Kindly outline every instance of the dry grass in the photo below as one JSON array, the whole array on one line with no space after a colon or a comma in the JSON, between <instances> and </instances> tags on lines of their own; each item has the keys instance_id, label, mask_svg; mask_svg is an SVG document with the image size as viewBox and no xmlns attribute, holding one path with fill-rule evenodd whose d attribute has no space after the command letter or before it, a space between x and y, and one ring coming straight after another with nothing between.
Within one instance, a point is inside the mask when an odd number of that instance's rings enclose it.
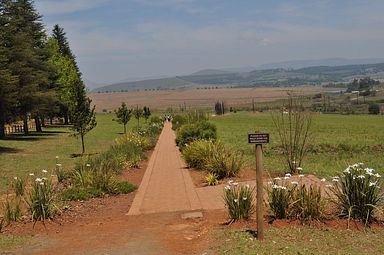
<instances>
[{"instance_id":1,"label":"dry grass","mask_svg":"<svg viewBox=\"0 0 384 255\"><path fill-rule=\"evenodd\" d=\"M210 89L182 89L163 91L136 91L117 93L92 93L90 96L96 106L96 110L100 112L104 109L110 111L116 109L124 102L129 106L148 106L152 109L165 109L169 107L176 109L185 104L187 108L192 107L208 107L213 108L214 103L218 100L222 100L228 105L239 105L250 104L253 100L257 103L271 101L287 97L288 90L294 94L303 95L314 94L326 90L331 90L318 87L297 87L293 88L232 88Z\"/></svg>"}]
</instances>

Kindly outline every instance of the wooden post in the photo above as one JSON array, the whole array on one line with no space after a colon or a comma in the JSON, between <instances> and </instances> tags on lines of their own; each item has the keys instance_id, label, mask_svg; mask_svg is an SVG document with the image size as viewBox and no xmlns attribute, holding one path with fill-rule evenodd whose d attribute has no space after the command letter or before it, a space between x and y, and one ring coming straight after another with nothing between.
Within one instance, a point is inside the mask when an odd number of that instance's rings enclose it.
<instances>
[{"instance_id":1,"label":"wooden post","mask_svg":"<svg viewBox=\"0 0 384 255\"><path fill-rule=\"evenodd\" d=\"M256 206L257 228L257 237L260 241L264 239L264 232L263 227L264 223L263 216L263 174L262 153L262 144L256 144L256 185L257 189L256 200Z\"/></svg>"}]
</instances>

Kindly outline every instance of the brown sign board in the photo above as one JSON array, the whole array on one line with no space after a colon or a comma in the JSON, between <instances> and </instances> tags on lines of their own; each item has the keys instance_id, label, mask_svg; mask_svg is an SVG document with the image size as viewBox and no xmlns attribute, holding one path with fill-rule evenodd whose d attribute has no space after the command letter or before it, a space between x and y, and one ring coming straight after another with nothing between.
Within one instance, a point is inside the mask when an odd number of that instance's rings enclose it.
<instances>
[{"instance_id":1,"label":"brown sign board","mask_svg":"<svg viewBox=\"0 0 384 255\"><path fill-rule=\"evenodd\" d=\"M252 134L248 134L248 143L253 144L268 144L269 142L269 133L254 133Z\"/></svg>"}]
</instances>

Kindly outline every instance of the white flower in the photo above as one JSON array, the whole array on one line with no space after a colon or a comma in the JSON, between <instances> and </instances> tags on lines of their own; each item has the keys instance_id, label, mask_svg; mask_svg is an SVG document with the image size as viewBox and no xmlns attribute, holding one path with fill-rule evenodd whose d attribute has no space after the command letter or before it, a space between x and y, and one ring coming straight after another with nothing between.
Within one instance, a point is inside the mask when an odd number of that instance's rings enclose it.
<instances>
[{"instance_id":1,"label":"white flower","mask_svg":"<svg viewBox=\"0 0 384 255\"><path fill-rule=\"evenodd\" d=\"M300 167L297 167L296 170L300 171L304 170Z\"/></svg>"},{"instance_id":2,"label":"white flower","mask_svg":"<svg viewBox=\"0 0 384 255\"><path fill-rule=\"evenodd\" d=\"M14 177L14 180L17 180L18 178L19 177Z\"/></svg>"},{"instance_id":3,"label":"white flower","mask_svg":"<svg viewBox=\"0 0 384 255\"><path fill-rule=\"evenodd\" d=\"M238 201L238 199L234 199L234 202L237 203Z\"/></svg>"},{"instance_id":4,"label":"white flower","mask_svg":"<svg viewBox=\"0 0 384 255\"><path fill-rule=\"evenodd\" d=\"M40 178L36 178L35 181L38 182L42 182L42 179Z\"/></svg>"},{"instance_id":5,"label":"white flower","mask_svg":"<svg viewBox=\"0 0 384 255\"><path fill-rule=\"evenodd\" d=\"M247 187L245 188L250 188L250 185L248 184L244 185Z\"/></svg>"},{"instance_id":6,"label":"white flower","mask_svg":"<svg viewBox=\"0 0 384 255\"><path fill-rule=\"evenodd\" d=\"M366 177L364 175L361 175L357 176L357 178L364 179Z\"/></svg>"},{"instance_id":7,"label":"white flower","mask_svg":"<svg viewBox=\"0 0 384 255\"><path fill-rule=\"evenodd\" d=\"M42 186L44 185L44 182L42 182L38 183Z\"/></svg>"},{"instance_id":8,"label":"white flower","mask_svg":"<svg viewBox=\"0 0 384 255\"><path fill-rule=\"evenodd\" d=\"M230 190L231 188L231 187L227 185L226 187L225 185L225 190Z\"/></svg>"},{"instance_id":9,"label":"white flower","mask_svg":"<svg viewBox=\"0 0 384 255\"><path fill-rule=\"evenodd\" d=\"M60 163L56 164L56 166L61 167L62 165L63 164L58 164Z\"/></svg>"},{"instance_id":10,"label":"white flower","mask_svg":"<svg viewBox=\"0 0 384 255\"><path fill-rule=\"evenodd\" d=\"M339 182L339 179L337 178L333 178L332 181L335 182Z\"/></svg>"},{"instance_id":11,"label":"white flower","mask_svg":"<svg viewBox=\"0 0 384 255\"><path fill-rule=\"evenodd\" d=\"M92 166L90 164L86 164L87 168L88 167Z\"/></svg>"},{"instance_id":12,"label":"white flower","mask_svg":"<svg viewBox=\"0 0 384 255\"><path fill-rule=\"evenodd\" d=\"M378 185L377 184L377 182L370 182L369 185L369 187L374 186Z\"/></svg>"},{"instance_id":13,"label":"white flower","mask_svg":"<svg viewBox=\"0 0 384 255\"><path fill-rule=\"evenodd\" d=\"M275 180L281 180L281 178L280 177L276 177L276 178L273 179Z\"/></svg>"},{"instance_id":14,"label":"white flower","mask_svg":"<svg viewBox=\"0 0 384 255\"><path fill-rule=\"evenodd\" d=\"M43 179L44 181L48 179L46 177L42 177L42 181Z\"/></svg>"},{"instance_id":15,"label":"white flower","mask_svg":"<svg viewBox=\"0 0 384 255\"><path fill-rule=\"evenodd\" d=\"M232 184L233 186L237 186L238 184L238 182L233 182Z\"/></svg>"},{"instance_id":16,"label":"white flower","mask_svg":"<svg viewBox=\"0 0 384 255\"><path fill-rule=\"evenodd\" d=\"M286 177L291 177L291 174L290 173L286 173L285 176Z\"/></svg>"},{"instance_id":17,"label":"white flower","mask_svg":"<svg viewBox=\"0 0 384 255\"><path fill-rule=\"evenodd\" d=\"M274 183L271 181L270 181L266 184L271 185Z\"/></svg>"},{"instance_id":18,"label":"white flower","mask_svg":"<svg viewBox=\"0 0 384 255\"><path fill-rule=\"evenodd\" d=\"M229 180L228 183L230 185L232 185L233 181L234 180Z\"/></svg>"},{"instance_id":19,"label":"white flower","mask_svg":"<svg viewBox=\"0 0 384 255\"><path fill-rule=\"evenodd\" d=\"M29 176L34 176L34 173L30 173Z\"/></svg>"},{"instance_id":20,"label":"white flower","mask_svg":"<svg viewBox=\"0 0 384 255\"><path fill-rule=\"evenodd\" d=\"M285 180L290 179L290 177L286 176L282 178Z\"/></svg>"},{"instance_id":21,"label":"white flower","mask_svg":"<svg viewBox=\"0 0 384 255\"><path fill-rule=\"evenodd\" d=\"M298 185L298 182L296 181L292 181L291 184L296 185Z\"/></svg>"},{"instance_id":22,"label":"white flower","mask_svg":"<svg viewBox=\"0 0 384 255\"><path fill-rule=\"evenodd\" d=\"M350 170L351 166L350 166L347 168L342 172L350 174L351 173Z\"/></svg>"},{"instance_id":23,"label":"white flower","mask_svg":"<svg viewBox=\"0 0 384 255\"><path fill-rule=\"evenodd\" d=\"M274 189L279 189L280 186L279 186L275 184L273 184L272 187Z\"/></svg>"},{"instance_id":24,"label":"white flower","mask_svg":"<svg viewBox=\"0 0 384 255\"><path fill-rule=\"evenodd\" d=\"M322 177L321 182L326 182L326 180L327 179L323 178Z\"/></svg>"},{"instance_id":25,"label":"white flower","mask_svg":"<svg viewBox=\"0 0 384 255\"><path fill-rule=\"evenodd\" d=\"M247 197L246 197L241 198L245 201L246 199L247 201Z\"/></svg>"},{"instance_id":26,"label":"white flower","mask_svg":"<svg viewBox=\"0 0 384 255\"><path fill-rule=\"evenodd\" d=\"M304 177L304 174L300 174L299 176L300 178Z\"/></svg>"},{"instance_id":27,"label":"white flower","mask_svg":"<svg viewBox=\"0 0 384 255\"><path fill-rule=\"evenodd\" d=\"M292 161L293 164L296 164L296 161Z\"/></svg>"},{"instance_id":28,"label":"white flower","mask_svg":"<svg viewBox=\"0 0 384 255\"><path fill-rule=\"evenodd\" d=\"M48 171L45 169L42 170L43 173L47 173Z\"/></svg>"},{"instance_id":29,"label":"white flower","mask_svg":"<svg viewBox=\"0 0 384 255\"><path fill-rule=\"evenodd\" d=\"M374 176L378 178L382 177L381 176L380 174L376 173Z\"/></svg>"},{"instance_id":30,"label":"white flower","mask_svg":"<svg viewBox=\"0 0 384 255\"><path fill-rule=\"evenodd\" d=\"M280 186L279 188L285 190L288 188L284 186Z\"/></svg>"},{"instance_id":31,"label":"white flower","mask_svg":"<svg viewBox=\"0 0 384 255\"><path fill-rule=\"evenodd\" d=\"M54 157L57 159L60 157L58 156Z\"/></svg>"},{"instance_id":32,"label":"white flower","mask_svg":"<svg viewBox=\"0 0 384 255\"><path fill-rule=\"evenodd\" d=\"M327 183L326 187L332 187L332 185L328 184Z\"/></svg>"}]
</instances>

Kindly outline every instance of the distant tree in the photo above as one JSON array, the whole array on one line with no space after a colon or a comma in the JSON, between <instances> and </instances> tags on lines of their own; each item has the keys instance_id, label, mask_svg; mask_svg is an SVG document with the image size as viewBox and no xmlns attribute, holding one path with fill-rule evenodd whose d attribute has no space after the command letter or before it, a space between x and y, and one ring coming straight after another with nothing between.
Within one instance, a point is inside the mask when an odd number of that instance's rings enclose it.
<instances>
[{"instance_id":1,"label":"distant tree","mask_svg":"<svg viewBox=\"0 0 384 255\"><path fill-rule=\"evenodd\" d=\"M137 106L135 110L133 112L134 117L137 119L138 123L138 128L140 128L140 119L143 115L143 110Z\"/></svg>"},{"instance_id":2,"label":"distant tree","mask_svg":"<svg viewBox=\"0 0 384 255\"><path fill-rule=\"evenodd\" d=\"M215 105L215 111L216 115L223 115L225 113L224 104L221 100L221 102L219 101L217 101Z\"/></svg>"},{"instance_id":3,"label":"distant tree","mask_svg":"<svg viewBox=\"0 0 384 255\"><path fill-rule=\"evenodd\" d=\"M373 103L374 104L370 104L368 108L369 115L370 114L374 114L376 115L380 113L380 108L379 104Z\"/></svg>"},{"instance_id":4,"label":"distant tree","mask_svg":"<svg viewBox=\"0 0 384 255\"><path fill-rule=\"evenodd\" d=\"M126 134L126 126L130 119L132 114L132 109L128 109L125 103L123 101L120 107L116 110L115 111L116 116L118 119L117 118L118 123L123 124L124 126L124 134Z\"/></svg>"},{"instance_id":5,"label":"distant tree","mask_svg":"<svg viewBox=\"0 0 384 255\"><path fill-rule=\"evenodd\" d=\"M151 112L149 108L150 107L144 106L143 111L143 115L145 119L146 123L148 119L151 115Z\"/></svg>"}]
</instances>

